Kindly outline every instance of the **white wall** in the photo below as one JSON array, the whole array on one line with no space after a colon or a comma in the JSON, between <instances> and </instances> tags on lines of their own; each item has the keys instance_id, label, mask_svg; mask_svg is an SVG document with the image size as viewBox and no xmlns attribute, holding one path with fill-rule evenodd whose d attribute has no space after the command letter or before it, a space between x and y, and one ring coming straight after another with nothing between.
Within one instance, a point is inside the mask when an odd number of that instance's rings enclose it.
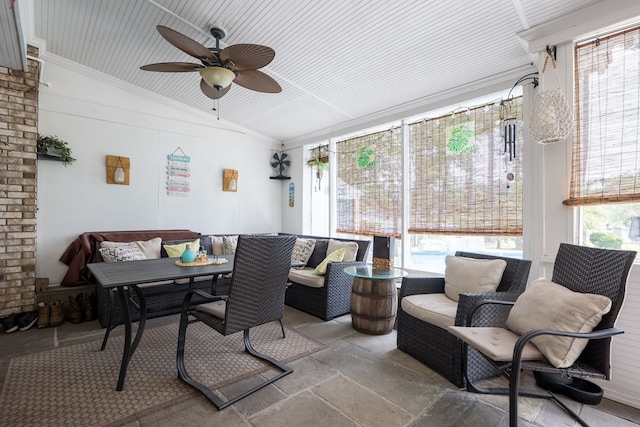
<instances>
[{"instance_id":1,"label":"white wall","mask_svg":"<svg viewBox=\"0 0 640 427\"><path fill-rule=\"evenodd\" d=\"M196 110L191 110L119 81L51 55L44 55L45 67L44 80L51 83L50 87L40 85L39 118L40 134L55 135L69 143L77 160L73 165L65 167L59 162L38 160L38 177L37 277L49 277L51 283L59 283L67 268L59 259L65 249L79 234L89 231L100 231L183 228L206 233L232 233L281 231L284 204L281 181L271 180L270 156L281 147L279 143L237 127ZM165 187L167 156L179 147L191 158L191 191L188 197L167 196ZM130 186L106 184L106 155L119 155L131 158ZM225 168L239 170L238 193L222 192L222 172Z\"/></svg>"}]
</instances>

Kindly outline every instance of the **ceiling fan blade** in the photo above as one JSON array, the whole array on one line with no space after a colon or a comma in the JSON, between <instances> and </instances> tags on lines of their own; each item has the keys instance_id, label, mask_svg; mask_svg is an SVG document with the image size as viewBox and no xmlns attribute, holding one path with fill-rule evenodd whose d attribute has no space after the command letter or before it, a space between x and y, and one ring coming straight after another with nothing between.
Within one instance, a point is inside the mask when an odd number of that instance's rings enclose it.
<instances>
[{"instance_id":1,"label":"ceiling fan blade","mask_svg":"<svg viewBox=\"0 0 640 427\"><path fill-rule=\"evenodd\" d=\"M265 46L253 44L237 44L235 45L229 46L220 52L220 59L223 63L229 60L236 64L231 68L235 71L252 70L264 67L272 61L275 55L275 52L272 48Z\"/></svg>"},{"instance_id":2,"label":"ceiling fan blade","mask_svg":"<svg viewBox=\"0 0 640 427\"><path fill-rule=\"evenodd\" d=\"M282 89L278 83L272 78L263 72L256 70L244 70L246 71L239 72L237 76L234 80L234 82L248 89L260 92L271 93L278 93L282 91Z\"/></svg>"},{"instance_id":3,"label":"ceiling fan blade","mask_svg":"<svg viewBox=\"0 0 640 427\"><path fill-rule=\"evenodd\" d=\"M166 63L158 63L145 65L140 67L140 69L146 71L169 72L190 72L197 71L203 67L202 65L184 62L170 62Z\"/></svg>"},{"instance_id":4,"label":"ceiling fan blade","mask_svg":"<svg viewBox=\"0 0 640 427\"><path fill-rule=\"evenodd\" d=\"M208 97L212 99L218 99L225 95L231 88L231 84L228 86L220 90L218 90L210 86L201 78L200 87L202 92Z\"/></svg>"},{"instance_id":5,"label":"ceiling fan blade","mask_svg":"<svg viewBox=\"0 0 640 427\"><path fill-rule=\"evenodd\" d=\"M184 52L198 59L205 58L214 61L218 60L216 56L203 45L188 37L176 31L164 26L158 25L157 28L158 32L170 43Z\"/></svg>"}]
</instances>

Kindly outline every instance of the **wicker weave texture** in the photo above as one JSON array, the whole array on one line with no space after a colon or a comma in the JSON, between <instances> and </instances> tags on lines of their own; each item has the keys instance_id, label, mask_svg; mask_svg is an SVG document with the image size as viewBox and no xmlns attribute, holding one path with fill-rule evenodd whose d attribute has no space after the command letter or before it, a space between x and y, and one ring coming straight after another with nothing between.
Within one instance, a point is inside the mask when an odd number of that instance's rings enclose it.
<instances>
[{"instance_id":1,"label":"wicker weave texture","mask_svg":"<svg viewBox=\"0 0 640 427\"><path fill-rule=\"evenodd\" d=\"M286 291L285 302L287 305L315 316L326 321L350 312L350 302L353 279L352 277L343 272L346 267L365 264L361 261L333 263L328 264L323 287L319 288L315 288L293 282Z\"/></svg>"},{"instance_id":2,"label":"wicker weave texture","mask_svg":"<svg viewBox=\"0 0 640 427\"><path fill-rule=\"evenodd\" d=\"M636 255L636 251L627 251L593 248L562 243L559 248L554 264L552 281L562 285L576 292L595 293L607 296L612 300L612 307L594 330L599 330L613 327L618 316L624 299L628 275ZM594 369L607 379L610 378L611 337L606 339L590 340L578 359L575 365L569 368L577 375L595 377ZM580 368L581 364L589 368Z\"/></svg>"}]
</instances>

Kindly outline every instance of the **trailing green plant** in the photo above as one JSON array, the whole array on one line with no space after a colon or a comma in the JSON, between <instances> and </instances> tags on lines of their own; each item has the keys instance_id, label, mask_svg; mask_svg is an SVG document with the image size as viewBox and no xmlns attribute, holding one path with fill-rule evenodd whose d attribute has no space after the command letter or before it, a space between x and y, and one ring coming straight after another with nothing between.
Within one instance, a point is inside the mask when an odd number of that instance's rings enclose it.
<instances>
[{"instance_id":1,"label":"trailing green plant","mask_svg":"<svg viewBox=\"0 0 640 427\"><path fill-rule=\"evenodd\" d=\"M594 245L599 248L614 249L620 249L622 245L623 241L620 237L613 233L598 232L594 232L590 235L589 239Z\"/></svg>"},{"instance_id":2,"label":"trailing green plant","mask_svg":"<svg viewBox=\"0 0 640 427\"><path fill-rule=\"evenodd\" d=\"M52 149L56 152L56 155L65 166L72 164L76 159L72 156L72 152L68 142L62 140L55 136L44 136L38 133L37 138L37 151L40 153L46 153Z\"/></svg>"}]
</instances>

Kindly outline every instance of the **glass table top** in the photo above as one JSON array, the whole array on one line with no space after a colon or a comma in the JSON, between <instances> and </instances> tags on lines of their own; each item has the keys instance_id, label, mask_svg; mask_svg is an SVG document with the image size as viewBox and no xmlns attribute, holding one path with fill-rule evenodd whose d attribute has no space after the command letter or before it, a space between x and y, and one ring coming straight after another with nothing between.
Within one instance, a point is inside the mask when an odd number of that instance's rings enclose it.
<instances>
[{"instance_id":1,"label":"glass table top","mask_svg":"<svg viewBox=\"0 0 640 427\"><path fill-rule=\"evenodd\" d=\"M352 266L344 268L344 272L349 275L360 278L373 279L383 280L390 279L395 279L403 277L409 274L403 270L398 268L394 268L390 270L379 269L375 269L370 265L364 265L362 266Z\"/></svg>"}]
</instances>

